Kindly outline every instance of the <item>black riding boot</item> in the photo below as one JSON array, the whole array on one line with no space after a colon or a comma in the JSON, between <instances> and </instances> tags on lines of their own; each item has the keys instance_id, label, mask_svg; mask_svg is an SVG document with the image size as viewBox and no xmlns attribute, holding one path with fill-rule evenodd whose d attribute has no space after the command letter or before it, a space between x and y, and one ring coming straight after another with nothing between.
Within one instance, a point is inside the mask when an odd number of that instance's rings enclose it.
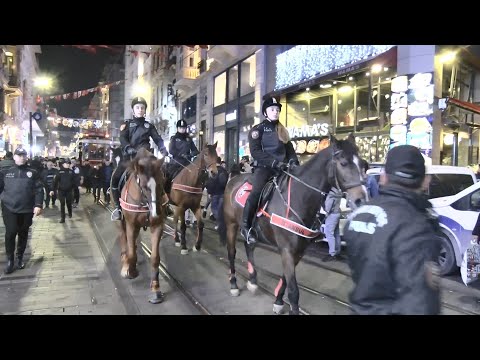
<instances>
[{"instance_id":1,"label":"black riding boot","mask_svg":"<svg viewBox=\"0 0 480 360\"><path fill-rule=\"evenodd\" d=\"M113 201L115 205L115 209L112 214L111 217L111 219L112 221L121 220L122 212L121 214L120 199L120 193L118 189L112 188L111 189L111 195L113 199Z\"/></svg>"},{"instance_id":2,"label":"black riding boot","mask_svg":"<svg viewBox=\"0 0 480 360\"><path fill-rule=\"evenodd\" d=\"M7 267L6 265L5 271L4 269L5 274L9 274L13 272L14 270L14 256L12 255L10 256L8 256Z\"/></svg>"},{"instance_id":3,"label":"black riding boot","mask_svg":"<svg viewBox=\"0 0 480 360\"><path fill-rule=\"evenodd\" d=\"M23 261L23 254L21 255L17 255L17 267L20 269L24 269L25 267L25 263Z\"/></svg>"},{"instance_id":4,"label":"black riding boot","mask_svg":"<svg viewBox=\"0 0 480 360\"><path fill-rule=\"evenodd\" d=\"M257 202L255 199L251 199L251 197L249 197L246 202L245 207L243 213L241 229L241 234L244 238L248 244L255 243L257 240L255 236L255 231L251 227L252 219L256 210L256 206Z\"/></svg>"}]
</instances>

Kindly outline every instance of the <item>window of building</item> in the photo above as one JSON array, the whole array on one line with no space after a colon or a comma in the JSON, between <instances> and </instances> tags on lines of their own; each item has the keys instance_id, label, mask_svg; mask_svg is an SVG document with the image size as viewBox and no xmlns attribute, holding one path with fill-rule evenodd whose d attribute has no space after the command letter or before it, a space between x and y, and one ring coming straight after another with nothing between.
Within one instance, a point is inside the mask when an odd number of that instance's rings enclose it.
<instances>
[{"instance_id":1,"label":"window of building","mask_svg":"<svg viewBox=\"0 0 480 360\"><path fill-rule=\"evenodd\" d=\"M354 119L355 114L354 103L354 94L353 87L347 85L339 88L337 92L337 119L336 123L337 127L349 127L354 125Z\"/></svg>"},{"instance_id":2,"label":"window of building","mask_svg":"<svg viewBox=\"0 0 480 360\"><path fill-rule=\"evenodd\" d=\"M220 156L224 161L225 157L225 130L214 131L214 144L216 141L217 145L216 149L218 156Z\"/></svg>"},{"instance_id":3,"label":"window of building","mask_svg":"<svg viewBox=\"0 0 480 360\"><path fill-rule=\"evenodd\" d=\"M182 103L182 118L185 119L191 118L196 116L196 111L197 95L195 94Z\"/></svg>"},{"instance_id":4,"label":"window of building","mask_svg":"<svg viewBox=\"0 0 480 360\"><path fill-rule=\"evenodd\" d=\"M239 158L245 155L250 155L248 136L249 132L254 124L255 110L254 106L254 102L252 102L247 104L240 106L240 114L239 137Z\"/></svg>"},{"instance_id":5,"label":"window of building","mask_svg":"<svg viewBox=\"0 0 480 360\"><path fill-rule=\"evenodd\" d=\"M235 66L229 69L228 72L228 80L229 78L228 87L228 101L232 101L238 97L238 65L235 65Z\"/></svg>"},{"instance_id":6,"label":"window of building","mask_svg":"<svg viewBox=\"0 0 480 360\"><path fill-rule=\"evenodd\" d=\"M190 56L189 59L189 67L193 67L194 65L193 66L194 61L193 56Z\"/></svg>"},{"instance_id":7,"label":"window of building","mask_svg":"<svg viewBox=\"0 0 480 360\"><path fill-rule=\"evenodd\" d=\"M255 90L256 80L256 55L254 54L245 60L240 64L241 68L240 91L240 96L248 94Z\"/></svg>"},{"instance_id":8,"label":"window of building","mask_svg":"<svg viewBox=\"0 0 480 360\"><path fill-rule=\"evenodd\" d=\"M224 104L225 104L226 98L225 100L226 94L226 72L223 72L223 73L217 76L214 81L214 107Z\"/></svg>"},{"instance_id":9,"label":"window of building","mask_svg":"<svg viewBox=\"0 0 480 360\"><path fill-rule=\"evenodd\" d=\"M332 110L333 98L332 94L311 99L309 105L309 111L308 124L311 125L315 124L324 123L332 124L332 118L333 112Z\"/></svg>"}]
</instances>

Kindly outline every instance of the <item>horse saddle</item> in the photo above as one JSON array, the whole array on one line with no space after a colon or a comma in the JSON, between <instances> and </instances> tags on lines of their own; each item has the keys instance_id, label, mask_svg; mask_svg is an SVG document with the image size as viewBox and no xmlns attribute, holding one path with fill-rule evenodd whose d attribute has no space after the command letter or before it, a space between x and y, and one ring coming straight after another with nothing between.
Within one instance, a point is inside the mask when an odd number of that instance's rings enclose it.
<instances>
[{"instance_id":1,"label":"horse saddle","mask_svg":"<svg viewBox=\"0 0 480 360\"><path fill-rule=\"evenodd\" d=\"M273 177L267 181L262 190L257 209L260 209L264 207L272 196L275 186L274 181L275 177ZM247 199L252 189L252 184L247 180L240 186L235 195L235 201L244 208Z\"/></svg>"}]
</instances>

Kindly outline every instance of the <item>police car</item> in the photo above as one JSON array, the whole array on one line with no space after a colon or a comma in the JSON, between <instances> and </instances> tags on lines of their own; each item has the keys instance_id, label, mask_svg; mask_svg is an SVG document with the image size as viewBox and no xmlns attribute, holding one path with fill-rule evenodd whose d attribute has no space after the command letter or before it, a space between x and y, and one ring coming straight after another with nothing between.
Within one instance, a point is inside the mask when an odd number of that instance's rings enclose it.
<instances>
[{"instance_id":1,"label":"police car","mask_svg":"<svg viewBox=\"0 0 480 360\"><path fill-rule=\"evenodd\" d=\"M441 241L442 245L439 261L441 275L447 275L456 270L461 264L463 255L470 242L471 234L480 210L480 182L477 182L475 174L471 169L464 167L437 165L430 165L427 169L432 178L427 193L434 209L439 215L439 220L442 231ZM346 205L346 201L342 201L341 205L342 217L340 221L340 234L343 235L343 228L351 211ZM383 167L368 169L367 174L374 176L378 183Z\"/></svg>"}]
</instances>

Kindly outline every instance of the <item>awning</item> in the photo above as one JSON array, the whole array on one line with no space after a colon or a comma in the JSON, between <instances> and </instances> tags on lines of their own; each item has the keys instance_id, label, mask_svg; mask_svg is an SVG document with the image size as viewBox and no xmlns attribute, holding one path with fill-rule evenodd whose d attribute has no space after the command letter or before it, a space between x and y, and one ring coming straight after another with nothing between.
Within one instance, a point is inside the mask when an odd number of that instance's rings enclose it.
<instances>
[{"instance_id":1,"label":"awning","mask_svg":"<svg viewBox=\"0 0 480 360\"><path fill-rule=\"evenodd\" d=\"M464 101L463 101L453 98L449 97L451 98L447 98L447 104L451 104L456 106L464 110L466 110L480 115L480 105Z\"/></svg>"}]
</instances>

